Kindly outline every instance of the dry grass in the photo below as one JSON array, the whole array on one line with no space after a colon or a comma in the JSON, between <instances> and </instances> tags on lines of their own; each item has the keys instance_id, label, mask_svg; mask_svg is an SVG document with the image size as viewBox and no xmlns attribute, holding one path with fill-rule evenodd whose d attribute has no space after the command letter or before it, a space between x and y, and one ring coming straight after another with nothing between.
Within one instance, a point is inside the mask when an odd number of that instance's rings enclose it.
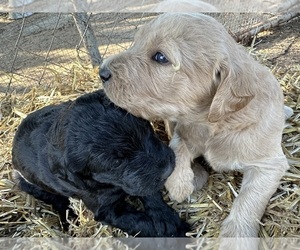
<instances>
[{"instance_id":1,"label":"dry grass","mask_svg":"<svg viewBox=\"0 0 300 250\"><path fill-rule=\"evenodd\" d=\"M78 215L77 221L70 221L70 227L68 232L62 232L58 216L51 207L14 188L14 184L11 177L11 146L14 134L21 121L28 113L47 105L73 99L84 93L94 91L100 87L96 71L75 63L71 72L56 72L56 82L50 87L37 86L26 93L20 94L14 93L8 96L1 96L0 131L0 187L1 193L0 216L0 237L45 237L66 236L81 237L128 236L118 229L94 221L92 213L85 208L81 201L71 198L71 205ZM295 115L289 120L289 126L284 130L282 144L284 151L291 162L291 167L284 177L280 186L272 198L261 221L260 237L299 237L300 225L300 137L300 96L300 66L293 66L283 75L275 68L273 69L281 83L286 97L286 104L294 109ZM166 193L164 195L166 202L180 213L181 217L193 225L193 229L188 235L192 237L218 237L220 224L229 212L235 196L240 187L242 175L236 172L224 173L218 173L211 171L208 183L203 190L193 193L189 200L180 204L170 201ZM165 140L167 139L161 123L155 121L154 126L157 133Z\"/></svg>"}]
</instances>

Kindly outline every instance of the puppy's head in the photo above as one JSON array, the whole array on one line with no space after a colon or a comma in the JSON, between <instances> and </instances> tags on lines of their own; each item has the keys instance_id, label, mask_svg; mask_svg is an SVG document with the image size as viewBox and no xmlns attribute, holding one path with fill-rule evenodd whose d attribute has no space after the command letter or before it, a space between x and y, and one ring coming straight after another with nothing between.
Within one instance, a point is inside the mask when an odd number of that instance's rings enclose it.
<instances>
[{"instance_id":1,"label":"puppy's head","mask_svg":"<svg viewBox=\"0 0 300 250\"><path fill-rule=\"evenodd\" d=\"M113 102L138 116L148 119L159 118L173 120L177 120L188 115L190 119L199 120L199 114L213 122L219 117L243 108L249 102L253 96L250 89L245 89L245 83L241 89L242 77L247 74L241 73L243 61L240 49L222 25L211 17L201 14L164 13L139 29L135 37L133 46L126 51L105 60L100 70L100 76L103 81L104 88L108 96Z\"/></svg>"},{"instance_id":2,"label":"puppy's head","mask_svg":"<svg viewBox=\"0 0 300 250\"><path fill-rule=\"evenodd\" d=\"M129 114L121 119L116 120L113 128L111 123L107 128L104 149L96 160L104 167L95 169L93 178L100 182L112 184L121 188L128 194L136 196L145 196L150 195L163 188L165 182L174 169L175 165L175 154L170 148L156 137L150 124L146 121L140 118L136 118Z\"/></svg>"},{"instance_id":3,"label":"puppy's head","mask_svg":"<svg viewBox=\"0 0 300 250\"><path fill-rule=\"evenodd\" d=\"M138 118L111 103L101 92L88 95L89 98L80 98L71 108L74 114L68 135L72 143L69 143L67 149L69 158L68 167L71 172L80 174L84 180L90 180L97 183L111 184L120 188L130 195L141 196L150 195L163 188L165 181L174 169L175 165L175 155L171 148L169 147L156 136L150 123L142 118Z\"/></svg>"}]
</instances>

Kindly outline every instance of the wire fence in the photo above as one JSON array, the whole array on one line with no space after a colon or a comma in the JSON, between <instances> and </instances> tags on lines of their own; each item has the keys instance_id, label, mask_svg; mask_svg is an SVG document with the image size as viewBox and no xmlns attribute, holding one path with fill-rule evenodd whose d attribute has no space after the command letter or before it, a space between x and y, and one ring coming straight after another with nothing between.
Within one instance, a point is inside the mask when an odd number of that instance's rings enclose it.
<instances>
[{"instance_id":1,"label":"wire fence","mask_svg":"<svg viewBox=\"0 0 300 250\"><path fill-rule=\"evenodd\" d=\"M131 44L135 33L139 26L154 18L158 14L149 12L137 13L132 12L130 13L102 13L96 14L80 13L66 14L58 13L40 13L14 20L9 19L8 13L0 15L0 93L7 93L15 90L19 91L29 86L33 86L37 84L49 85L57 75L70 71L74 62L79 62L91 67L99 65L103 58L127 49ZM211 15L220 21L228 30L233 37L242 42L248 42L251 37L260 31L271 27L280 23L285 22L299 14L295 13L283 14L279 15L269 14L246 13L242 14L236 13L212 13Z\"/></svg>"}]
</instances>

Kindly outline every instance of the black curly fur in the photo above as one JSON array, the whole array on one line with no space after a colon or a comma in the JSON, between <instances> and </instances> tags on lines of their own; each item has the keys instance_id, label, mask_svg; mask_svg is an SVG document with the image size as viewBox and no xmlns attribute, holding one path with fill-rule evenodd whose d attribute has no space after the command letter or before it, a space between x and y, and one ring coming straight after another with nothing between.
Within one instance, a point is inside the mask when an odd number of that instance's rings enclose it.
<instances>
[{"instance_id":1,"label":"black curly fur","mask_svg":"<svg viewBox=\"0 0 300 250\"><path fill-rule=\"evenodd\" d=\"M163 186L165 181L174 169L175 157L173 151L156 137L149 122L133 116L109 101L102 90L78 97L75 101L66 102L59 105L51 105L29 114L19 127L14 138L12 153L13 166L19 173L17 177L20 189L47 203L51 204L65 221L65 211L69 205L68 197L75 197L83 200L86 206L94 213L95 219L120 228L130 234L145 237L182 237L189 229L188 224L180 220L178 214L164 202L159 191ZM144 207L144 211L138 211L125 200L128 195L140 197Z\"/></svg>"}]
</instances>

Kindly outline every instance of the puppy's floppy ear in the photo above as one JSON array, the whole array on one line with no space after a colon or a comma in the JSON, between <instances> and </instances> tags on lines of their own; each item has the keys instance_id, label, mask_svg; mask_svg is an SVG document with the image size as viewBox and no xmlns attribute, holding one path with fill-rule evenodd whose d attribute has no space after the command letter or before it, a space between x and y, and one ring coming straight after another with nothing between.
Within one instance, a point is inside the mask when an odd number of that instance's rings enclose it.
<instances>
[{"instance_id":1,"label":"puppy's floppy ear","mask_svg":"<svg viewBox=\"0 0 300 250\"><path fill-rule=\"evenodd\" d=\"M242 71L241 67L227 62L220 64L217 68L215 72L215 83L217 83L217 89L212 101L209 112L208 117L208 121L214 123L224 119L229 115L244 108L254 97L254 89L253 83L255 76L252 78L250 74ZM245 69L246 72L249 69Z\"/></svg>"}]
</instances>

